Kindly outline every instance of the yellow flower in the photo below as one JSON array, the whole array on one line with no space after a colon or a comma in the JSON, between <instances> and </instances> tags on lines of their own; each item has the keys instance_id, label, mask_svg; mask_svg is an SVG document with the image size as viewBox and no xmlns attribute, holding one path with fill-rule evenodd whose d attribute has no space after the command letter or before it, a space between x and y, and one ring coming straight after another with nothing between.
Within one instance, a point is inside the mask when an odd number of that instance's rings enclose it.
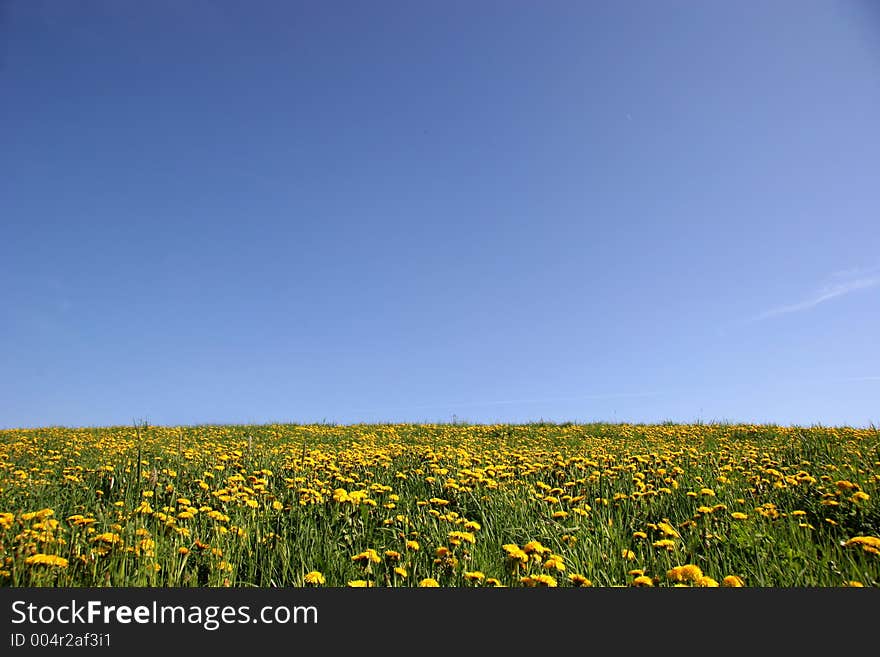
<instances>
[{"instance_id":1,"label":"yellow flower","mask_svg":"<svg viewBox=\"0 0 880 657\"><path fill-rule=\"evenodd\" d=\"M354 580L346 582L349 587L358 588L373 587L373 582L366 580Z\"/></svg>"},{"instance_id":2,"label":"yellow flower","mask_svg":"<svg viewBox=\"0 0 880 657\"><path fill-rule=\"evenodd\" d=\"M557 555L552 555L544 564L544 569L554 569L558 571L564 571L566 567L561 556Z\"/></svg>"},{"instance_id":3,"label":"yellow flower","mask_svg":"<svg viewBox=\"0 0 880 657\"><path fill-rule=\"evenodd\" d=\"M876 555L880 555L880 538L872 536L856 536L843 543L843 547L861 547L866 552L871 553Z\"/></svg>"},{"instance_id":4,"label":"yellow flower","mask_svg":"<svg viewBox=\"0 0 880 657\"><path fill-rule=\"evenodd\" d=\"M394 573L403 578L407 578L408 577L408 573L405 567L401 566L398 566L393 569Z\"/></svg>"},{"instance_id":5,"label":"yellow flower","mask_svg":"<svg viewBox=\"0 0 880 657\"><path fill-rule=\"evenodd\" d=\"M479 571L465 571L463 574L464 578L469 581L481 581L485 579L485 574Z\"/></svg>"},{"instance_id":6,"label":"yellow flower","mask_svg":"<svg viewBox=\"0 0 880 657\"><path fill-rule=\"evenodd\" d=\"M653 543L653 547L658 548L664 548L668 550L668 551L672 551L675 547L675 542L670 539L661 539Z\"/></svg>"},{"instance_id":7,"label":"yellow flower","mask_svg":"<svg viewBox=\"0 0 880 657\"><path fill-rule=\"evenodd\" d=\"M864 501L868 501L870 499L870 495L861 491L857 491L850 497L850 501L856 504Z\"/></svg>"},{"instance_id":8,"label":"yellow flower","mask_svg":"<svg viewBox=\"0 0 880 657\"><path fill-rule=\"evenodd\" d=\"M425 578L419 582L419 587L440 587L439 583L433 578Z\"/></svg>"},{"instance_id":9,"label":"yellow flower","mask_svg":"<svg viewBox=\"0 0 880 657\"><path fill-rule=\"evenodd\" d=\"M283 505L280 501L276 500L274 500L271 505L273 510L277 511L281 511L283 509Z\"/></svg>"},{"instance_id":10,"label":"yellow flower","mask_svg":"<svg viewBox=\"0 0 880 657\"><path fill-rule=\"evenodd\" d=\"M475 536L472 532L456 531L449 532L448 537L451 545L457 546L464 542L464 543L475 544L476 540Z\"/></svg>"},{"instance_id":11,"label":"yellow flower","mask_svg":"<svg viewBox=\"0 0 880 657\"><path fill-rule=\"evenodd\" d=\"M44 565L62 568L66 568L68 565L68 560L64 558L55 555L41 554L35 554L25 558L25 563L29 565Z\"/></svg>"},{"instance_id":12,"label":"yellow flower","mask_svg":"<svg viewBox=\"0 0 880 657\"><path fill-rule=\"evenodd\" d=\"M634 560L636 555L633 551L628 549L624 549L621 553L622 558L630 561Z\"/></svg>"},{"instance_id":13,"label":"yellow flower","mask_svg":"<svg viewBox=\"0 0 880 657\"><path fill-rule=\"evenodd\" d=\"M571 574L568 579L574 586L579 587L588 587L592 586L592 582L588 579L582 575L578 574Z\"/></svg>"},{"instance_id":14,"label":"yellow flower","mask_svg":"<svg viewBox=\"0 0 880 657\"><path fill-rule=\"evenodd\" d=\"M748 515L744 513L740 512L731 512L731 517L736 520L744 520L748 519Z\"/></svg>"},{"instance_id":15,"label":"yellow flower","mask_svg":"<svg viewBox=\"0 0 880 657\"><path fill-rule=\"evenodd\" d=\"M633 538L638 539L647 539L647 534L641 531L637 531L633 533Z\"/></svg>"},{"instance_id":16,"label":"yellow flower","mask_svg":"<svg viewBox=\"0 0 880 657\"><path fill-rule=\"evenodd\" d=\"M631 586L642 587L653 587L653 580L649 577L642 575L636 577L633 581Z\"/></svg>"},{"instance_id":17,"label":"yellow flower","mask_svg":"<svg viewBox=\"0 0 880 657\"><path fill-rule=\"evenodd\" d=\"M356 562L375 563L380 563L381 559L376 551L372 549L368 549L352 557L352 561Z\"/></svg>"},{"instance_id":18,"label":"yellow flower","mask_svg":"<svg viewBox=\"0 0 880 657\"><path fill-rule=\"evenodd\" d=\"M676 529L671 526L668 522L661 522L657 524L658 530L665 535L671 537L678 538L681 536Z\"/></svg>"},{"instance_id":19,"label":"yellow flower","mask_svg":"<svg viewBox=\"0 0 880 657\"><path fill-rule=\"evenodd\" d=\"M528 554L536 553L542 555L546 552L550 552L549 548L544 547L539 541L529 541L523 546L522 551ZM504 546L504 549L507 549L507 546Z\"/></svg>"},{"instance_id":20,"label":"yellow flower","mask_svg":"<svg viewBox=\"0 0 880 657\"><path fill-rule=\"evenodd\" d=\"M414 540L407 540L406 543L406 548L410 550L417 551L421 548L418 542Z\"/></svg>"},{"instance_id":21,"label":"yellow flower","mask_svg":"<svg viewBox=\"0 0 880 657\"><path fill-rule=\"evenodd\" d=\"M304 576L304 583L311 585L322 585L326 583L325 577L321 572L317 571L311 571Z\"/></svg>"},{"instance_id":22,"label":"yellow flower","mask_svg":"<svg viewBox=\"0 0 880 657\"><path fill-rule=\"evenodd\" d=\"M702 571L698 566L691 564L686 564L688 565L678 566L668 571L667 572L667 579L673 582L697 582L704 576Z\"/></svg>"},{"instance_id":23,"label":"yellow flower","mask_svg":"<svg viewBox=\"0 0 880 657\"><path fill-rule=\"evenodd\" d=\"M98 542L110 545L122 544L122 538L118 535L112 532L106 532L94 536L91 540L94 542Z\"/></svg>"},{"instance_id":24,"label":"yellow flower","mask_svg":"<svg viewBox=\"0 0 880 657\"><path fill-rule=\"evenodd\" d=\"M725 577L722 581L721 585L724 587L744 587L744 581L739 577L734 575L730 575Z\"/></svg>"},{"instance_id":25,"label":"yellow flower","mask_svg":"<svg viewBox=\"0 0 880 657\"><path fill-rule=\"evenodd\" d=\"M698 587L717 587L719 586L718 582L710 577L706 576L702 576L694 582L694 585Z\"/></svg>"},{"instance_id":26,"label":"yellow flower","mask_svg":"<svg viewBox=\"0 0 880 657\"><path fill-rule=\"evenodd\" d=\"M520 562L524 564L528 562L529 558L527 553L514 544L506 544L501 547L506 553L508 561Z\"/></svg>"},{"instance_id":27,"label":"yellow flower","mask_svg":"<svg viewBox=\"0 0 880 657\"><path fill-rule=\"evenodd\" d=\"M21 519L25 521L30 521L36 518L38 520L42 520L53 515L55 511L50 508L45 508L35 512L30 512L22 514Z\"/></svg>"},{"instance_id":28,"label":"yellow flower","mask_svg":"<svg viewBox=\"0 0 880 657\"><path fill-rule=\"evenodd\" d=\"M14 514L10 513L0 513L0 529L11 529L14 519ZM80 518L83 516L79 516Z\"/></svg>"},{"instance_id":29,"label":"yellow flower","mask_svg":"<svg viewBox=\"0 0 880 657\"><path fill-rule=\"evenodd\" d=\"M525 586L532 587L558 587L557 580L550 575L538 574L524 577L520 580Z\"/></svg>"}]
</instances>

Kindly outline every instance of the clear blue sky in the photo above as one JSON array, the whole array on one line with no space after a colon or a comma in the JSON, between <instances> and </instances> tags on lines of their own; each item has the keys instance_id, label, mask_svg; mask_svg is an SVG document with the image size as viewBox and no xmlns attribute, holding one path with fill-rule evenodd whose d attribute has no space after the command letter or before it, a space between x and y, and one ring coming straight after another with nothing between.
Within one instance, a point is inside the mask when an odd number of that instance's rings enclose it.
<instances>
[{"instance_id":1,"label":"clear blue sky","mask_svg":"<svg viewBox=\"0 0 880 657\"><path fill-rule=\"evenodd\" d=\"M418 421L749 421L788 424L880 424L880 13L873 1L684 2L147 2L10 0L0 13L0 427L127 424L142 418L155 424Z\"/></svg>"}]
</instances>

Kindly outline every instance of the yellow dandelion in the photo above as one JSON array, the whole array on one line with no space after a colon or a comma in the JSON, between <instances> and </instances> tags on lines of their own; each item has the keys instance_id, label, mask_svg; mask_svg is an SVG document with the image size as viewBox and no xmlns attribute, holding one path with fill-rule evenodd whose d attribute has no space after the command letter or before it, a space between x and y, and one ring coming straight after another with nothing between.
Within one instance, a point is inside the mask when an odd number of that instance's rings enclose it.
<instances>
[{"instance_id":1,"label":"yellow dandelion","mask_svg":"<svg viewBox=\"0 0 880 657\"><path fill-rule=\"evenodd\" d=\"M589 579L582 575L578 574L571 574L568 578L572 585L576 587L591 587L592 583Z\"/></svg>"},{"instance_id":2,"label":"yellow dandelion","mask_svg":"<svg viewBox=\"0 0 880 657\"><path fill-rule=\"evenodd\" d=\"M681 536L676 529L672 527L669 523L664 521L657 524L657 527L660 532L666 536L675 538L679 538Z\"/></svg>"},{"instance_id":3,"label":"yellow dandelion","mask_svg":"<svg viewBox=\"0 0 880 657\"><path fill-rule=\"evenodd\" d=\"M505 551L508 560L514 562L518 561L524 564L528 562L529 558L528 554L518 546L514 544L506 544L501 547Z\"/></svg>"},{"instance_id":4,"label":"yellow dandelion","mask_svg":"<svg viewBox=\"0 0 880 657\"><path fill-rule=\"evenodd\" d=\"M379 564L382 560L376 551L372 549L368 549L352 557L352 561L356 562L373 563Z\"/></svg>"},{"instance_id":5,"label":"yellow dandelion","mask_svg":"<svg viewBox=\"0 0 880 657\"><path fill-rule=\"evenodd\" d=\"M475 536L472 532L458 531L453 531L448 534L450 544L457 546L463 543L475 544L476 540Z\"/></svg>"},{"instance_id":6,"label":"yellow dandelion","mask_svg":"<svg viewBox=\"0 0 880 657\"><path fill-rule=\"evenodd\" d=\"M35 554L25 558L25 563L29 565L43 565L61 568L67 568L68 564L68 560L59 556L46 554Z\"/></svg>"},{"instance_id":7,"label":"yellow dandelion","mask_svg":"<svg viewBox=\"0 0 880 657\"><path fill-rule=\"evenodd\" d=\"M528 587L548 587L552 588L558 586L557 580L553 576L542 574L536 574L538 575L527 576L520 579L521 583Z\"/></svg>"},{"instance_id":8,"label":"yellow dandelion","mask_svg":"<svg viewBox=\"0 0 880 657\"><path fill-rule=\"evenodd\" d=\"M544 563L543 568L547 570L554 569L558 571L564 571L566 567L561 556L557 555L553 555Z\"/></svg>"},{"instance_id":9,"label":"yellow dandelion","mask_svg":"<svg viewBox=\"0 0 880 657\"><path fill-rule=\"evenodd\" d=\"M673 568L667 572L667 579L672 582L697 582L703 577L703 573L699 566L691 564L686 564L688 565L678 566Z\"/></svg>"},{"instance_id":10,"label":"yellow dandelion","mask_svg":"<svg viewBox=\"0 0 880 657\"><path fill-rule=\"evenodd\" d=\"M311 585L313 586L322 585L326 583L325 577L321 572L317 571L311 571L305 575L303 580L305 584Z\"/></svg>"},{"instance_id":11,"label":"yellow dandelion","mask_svg":"<svg viewBox=\"0 0 880 657\"><path fill-rule=\"evenodd\" d=\"M91 540L94 542L99 542L108 545L116 545L122 543L122 539L118 534L111 532L106 532L99 534L95 535Z\"/></svg>"},{"instance_id":12,"label":"yellow dandelion","mask_svg":"<svg viewBox=\"0 0 880 657\"><path fill-rule=\"evenodd\" d=\"M744 587L744 581L739 577L734 575L730 575L723 578L721 585L724 587Z\"/></svg>"},{"instance_id":13,"label":"yellow dandelion","mask_svg":"<svg viewBox=\"0 0 880 657\"><path fill-rule=\"evenodd\" d=\"M522 551L527 554L531 554L536 553L542 556L545 552L549 552L549 549L545 547L538 541L529 541L523 546Z\"/></svg>"},{"instance_id":14,"label":"yellow dandelion","mask_svg":"<svg viewBox=\"0 0 880 657\"><path fill-rule=\"evenodd\" d=\"M872 536L856 536L842 543L844 547L861 547L866 552L877 555L880 555L880 538Z\"/></svg>"}]
</instances>

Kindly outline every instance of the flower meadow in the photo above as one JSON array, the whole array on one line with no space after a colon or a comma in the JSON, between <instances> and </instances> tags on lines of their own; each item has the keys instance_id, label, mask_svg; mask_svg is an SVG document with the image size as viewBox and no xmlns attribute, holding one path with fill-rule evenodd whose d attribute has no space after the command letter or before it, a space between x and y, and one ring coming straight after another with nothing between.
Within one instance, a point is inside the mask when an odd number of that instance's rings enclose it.
<instances>
[{"instance_id":1,"label":"flower meadow","mask_svg":"<svg viewBox=\"0 0 880 657\"><path fill-rule=\"evenodd\" d=\"M708 424L695 425L561 424L518 425L441 424L204 426L172 427L43 428L0 431L0 586L145 587L807 587L880 586L880 431L875 429Z\"/></svg>"}]
</instances>

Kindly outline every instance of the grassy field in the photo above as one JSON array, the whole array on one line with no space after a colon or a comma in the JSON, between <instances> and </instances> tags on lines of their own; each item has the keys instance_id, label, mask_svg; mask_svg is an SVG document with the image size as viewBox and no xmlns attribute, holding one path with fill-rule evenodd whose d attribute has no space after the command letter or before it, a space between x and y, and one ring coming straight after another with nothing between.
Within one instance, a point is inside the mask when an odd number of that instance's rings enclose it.
<instances>
[{"instance_id":1,"label":"grassy field","mask_svg":"<svg viewBox=\"0 0 880 657\"><path fill-rule=\"evenodd\" d=\"M307 425L69 428L0 431L0 586L560 586L880 586L880 429L709 425L452 425Z\"/></svg>"}]
</instances>

